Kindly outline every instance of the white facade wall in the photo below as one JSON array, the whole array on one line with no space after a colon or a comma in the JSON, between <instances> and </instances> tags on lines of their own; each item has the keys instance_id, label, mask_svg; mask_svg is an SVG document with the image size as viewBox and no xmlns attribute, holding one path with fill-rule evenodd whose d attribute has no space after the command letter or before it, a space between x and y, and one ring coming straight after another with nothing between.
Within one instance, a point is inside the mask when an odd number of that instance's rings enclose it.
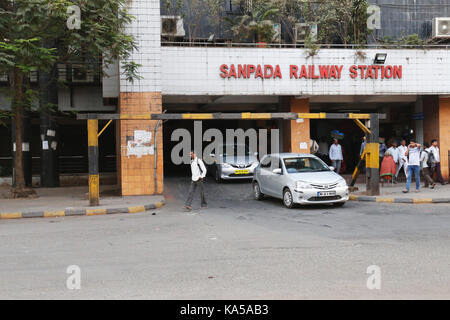
<instances>
[{"instance_id":1,"label":"white facade wall","mask_svg":"<svg viewBox=\"0 0 450 320\"><path fill-rule=\"evenodd\" d=\"M140 80L135 80L133 84L127 81L123 74L121 74L120 87L121 92L161 92L161 51L160 30L161 26L160 11L160 0L134 0L130 2L129 13L136 18L126 29L126 32L136 37L139 50L131 54L130 60L143 66L139 69L139 74L144 78Z\"/></svg>"},{"instance_id":2,"label":"white facade wall","mask_svg":"<svg viewBox=\"0 0 450 320\"><path fill-rule=\"evenodd\" d=\"M316 56L307 58L305 49L245 48L214 48L162 47L162 91L164 95L323 95L391 95L450 94L450 50L439 49L427 50L408 49L398 50L371 49L362 50L366 55L366 59L358 59L357 50L347 49L321 49ZM220 77L220 68L222 64L280 65L283 79L224 79ZM403 71L402 79L363 79L350 77L349 69L351 65L372 65L376 53L387 53L387 59L385 65L402 65ZM317 70L317 65L343 65L342 75L341 79L289 79L289 68L290 64L299 65L315 65Z\"/></svg>"}]
</instances>

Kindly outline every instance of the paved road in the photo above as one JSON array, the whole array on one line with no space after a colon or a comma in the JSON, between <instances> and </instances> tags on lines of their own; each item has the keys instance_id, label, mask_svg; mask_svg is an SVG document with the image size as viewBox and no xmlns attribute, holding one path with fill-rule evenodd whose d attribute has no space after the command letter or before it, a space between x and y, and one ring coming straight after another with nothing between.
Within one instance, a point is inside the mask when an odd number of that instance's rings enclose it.
<instances>
[{"instance_id":1,"label":"paved road","mask_svg":"<svg viewBox=\"0 0 450 320\"><path fill-rule=\"evenodd\" d=\"M23 298L66 299L96 298L205 299L264 299L361 298L377 299L388 298L450 298L450 206L442 204L424 205L404 205L349 202L342 209L327 206L284 209L280 201L269 199L259 202L252 200L249 183L217 183L210 181L207 185L209 208L205 210L197 209L200 204L197 196L192 212L183 212L182 206L189 180L170 178L166 180L167 205L162 209L144 214L5 221L0 221L0 298L7 299ZM81 269L81 290L67 290L66 285L66 267L77 264ZM367 277L366 270L369 265L378 265L381 269L381 290L369 290L366 286Z\"/></svg>"}]
</instances>

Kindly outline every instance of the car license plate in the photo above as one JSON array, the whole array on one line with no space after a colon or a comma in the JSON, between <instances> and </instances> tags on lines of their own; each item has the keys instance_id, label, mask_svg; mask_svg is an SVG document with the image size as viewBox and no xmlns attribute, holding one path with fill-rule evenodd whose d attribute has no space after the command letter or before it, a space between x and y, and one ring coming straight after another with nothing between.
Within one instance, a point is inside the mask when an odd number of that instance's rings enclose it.
<instances>
[{"instance_id":1,"label":"car license plate","mask_svg":"<svg viewBox=\"0 0 450 320\"><path fill-rule=\"evenodd\" d=\"M237 175L242 174L249 174L249 170L235 170L235 174L239 174Z\"/></svg>"},{"instance_id":2,"label":"car license plate","mask_svg":"<svg viewBox=\"0 0 450 320\"><path fill-rule=\"evenodd\" d=\"M336 191L323 191L321 192L317 192L317 196L320 197L334 196L336 195Z\"/></svg>"}]
</instances>

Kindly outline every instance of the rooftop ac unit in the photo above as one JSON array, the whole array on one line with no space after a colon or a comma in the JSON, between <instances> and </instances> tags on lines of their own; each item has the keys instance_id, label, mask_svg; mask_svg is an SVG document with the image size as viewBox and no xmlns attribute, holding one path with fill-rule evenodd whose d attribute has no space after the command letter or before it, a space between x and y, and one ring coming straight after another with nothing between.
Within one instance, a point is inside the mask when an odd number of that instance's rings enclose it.
<instances>
[{"instance_id":1,"label":"rooftop ac unit","mask_svg":"<svg viewBox=\"0 0 450 320\"><path fill-rule=\"evenodd\" d=\"M311 37L313 41L317 40L317 24L313 23L296 23L294 29L294 39L295 43L304 43L308 35L311 35Z\"/></svg>"},{"instance_id":2,"label":"rooftop ac unit","mask_svg":"<svg viewBox=\"0 0 450 320\"><path fill-rule=\"evenodd\" d=\"M432 22L432 34L433 38L450 38L450 17L437 17L439 18L434 18Z\"/></svg>"},{"instance_id":3,"label":"rooftop ac unit","mask_svg":"<svg viewBox=\"0 0 450 320\"><path fill-rule=\"evenodd\" d=\"M183 19L179 16L161 16L161 35L164 36L168 36L183 37L185 36L184 23Z\"/></svg>"}]
</instances>

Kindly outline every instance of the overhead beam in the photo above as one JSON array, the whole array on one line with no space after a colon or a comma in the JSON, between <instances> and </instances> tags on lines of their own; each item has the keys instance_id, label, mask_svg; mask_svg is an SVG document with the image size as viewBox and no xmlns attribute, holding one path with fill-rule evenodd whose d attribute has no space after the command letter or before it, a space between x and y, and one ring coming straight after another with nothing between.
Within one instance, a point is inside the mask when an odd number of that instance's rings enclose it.
<instances>
[{"instance_id":1,"label":"overhead beam","mask_svg":"<svg viewBox=\"0 0 450 320\"><path fill-rule=\"evenodd\" d=\"M132 115L128 114L77 114L77 120L87 120L91 119L102 120L241 120L251 120L256 119L260 120L281 119L285 120L308 119L370 119L371 114L345 113L294 113L290 112L280 113L255 113L246 112L242 113L173 113L151 114L136 114ZM378 119L386 119L386 114L377 114Z\"/></svg>"}]
</instances>

